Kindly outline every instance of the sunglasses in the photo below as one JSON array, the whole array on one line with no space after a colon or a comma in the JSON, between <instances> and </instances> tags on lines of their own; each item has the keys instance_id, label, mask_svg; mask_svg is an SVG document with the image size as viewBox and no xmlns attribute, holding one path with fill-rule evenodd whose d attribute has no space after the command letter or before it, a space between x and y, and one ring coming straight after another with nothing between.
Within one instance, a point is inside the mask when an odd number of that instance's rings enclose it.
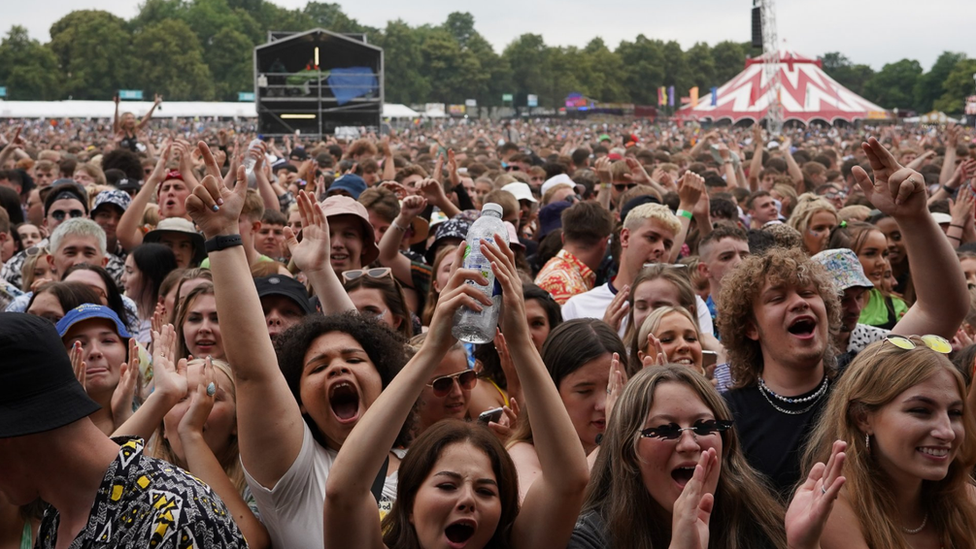
<instances>
[{"instance_id":1,"label":"sunglasses","mask_svg":"<svg viewBox=\"0 0 976 549\"><path fill-rule=\"evenodd\" d=\"M612 186L619 192L624 192L633 188L638 185L635 183L616 183Z\"/></svg>"},{"instance_id":2,"label":"sunglasses","mask_svg":"<svg viewBox=\"0 0 976 549\"><path fill-rule=\"evenodd\" d=\"M949 354L952 350L951 343L946 339L938 335L931 334L919 336L925 346L932 350L941 354ZM879 352L885 343L890 343L903 350L913 350L918 346L913 340L908 337L897 335L889 335L884 339L875 352L875 356Z\"/></svg>"},{"instance_id":3,"label":"sunglasses","mask_svg":"<svg viewBox=\"0 0 976 549\"><path fill-rule=\"evenodd\" d=\"M449 394L453 388L456 379L459 386L462 390L470 390L474 388L477 380L477 373L473 370L466 370L454 374L438 377L432 380L427 386L433 389L434 396L443 397Z\"/></svg>"},{"instance_id":4,"label":"sunglasses","mask_svg":"<svg viewBox=\"0 0 976 549\"><path fill-rule=\"evenodd\" d=\"M391 269L384 267L382 268L361 269L345 271L341 274L345 282L347 282L366 276L370 278L379 279L391 275Z\"/></svg>"},{"instance_id":5,"label":"sunglasses","mask_svg":"<svg viewBox=\"0 0 976 549\"><path fill-rule=\"evenodd\" d=\"M718 432L723 432L729 429L733 426L733 421L729 420L697 420L692 427L683 428L674 423L657 427L648 428L640 431L641 438L659 438L663 440L675 440L679 438L684 431L692 431L695 436L708 436Z\"/></svg>"},{"instance_id":6,"label":"sunglasses","mask_svg":"<svg viewBox=\"0 0 976 549\"><path fill-rule=\"evenodd\" d=\"M83 210L74 209L69 211L60 210L56 210L49 212L49 215L59 222L63 221L68 215L72 218L79 218L85 215Z\"/></svg>"},{"instance_id":7,"label":"sunglasses","mask_svg":"<svg viewBox=\"0 0 976 549\"><path fill-rule=\"evenodd\" d=\"M25 254L29 257L32 257L38 255L49 255L49 252L46 247L42 246L31 246L25 250Z\"/></svg>"}]
</instances>

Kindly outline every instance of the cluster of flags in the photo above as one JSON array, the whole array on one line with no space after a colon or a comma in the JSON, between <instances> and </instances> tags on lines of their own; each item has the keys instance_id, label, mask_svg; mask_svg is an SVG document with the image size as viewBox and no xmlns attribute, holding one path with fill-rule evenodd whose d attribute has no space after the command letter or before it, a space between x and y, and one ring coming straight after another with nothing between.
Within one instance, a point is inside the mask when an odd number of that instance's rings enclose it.
<instances>
[{"instance_id":1,"label":"cluster of flags","mask_svg":"<svg viewBox=\"0 0 976 549\"><path fill-rule=\"evenodd\" d=\"M674 86L666 87L662 86L657 89L658 95L658 106L666 106L674 107L676 103L675 99L676 95ZM699 88L697 86L690 88L688 97L681 97L680 101L682 105L689 104L693 107L697 107L699 100ZM717 87L711 87L710 92L711 106L717 106L718 92Z\"/></svg>"}]
</instances>

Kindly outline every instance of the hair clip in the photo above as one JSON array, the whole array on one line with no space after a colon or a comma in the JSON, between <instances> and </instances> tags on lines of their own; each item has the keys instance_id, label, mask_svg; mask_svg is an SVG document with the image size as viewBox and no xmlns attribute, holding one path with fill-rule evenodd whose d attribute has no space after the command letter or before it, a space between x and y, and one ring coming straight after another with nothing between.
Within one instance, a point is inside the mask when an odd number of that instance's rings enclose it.
<instances>
[{"instance_id":1,"label":"hair clip","mask_svg":"<svg viewBox=\"0 0 976 549\"><path fill-rule=\"evenodd\" d=\"M846 228L847 226L848 225L846 220L842 221L841 221L838 226L841 228Z\"/></svg>"}]
</instances>

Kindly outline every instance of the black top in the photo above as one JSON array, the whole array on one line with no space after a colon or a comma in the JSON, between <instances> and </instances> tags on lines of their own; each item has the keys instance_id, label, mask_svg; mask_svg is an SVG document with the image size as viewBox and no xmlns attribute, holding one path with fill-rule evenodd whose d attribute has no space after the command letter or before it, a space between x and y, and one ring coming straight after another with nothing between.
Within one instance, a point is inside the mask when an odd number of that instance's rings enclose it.
<instances>
[{"instance_id":1,"label":"black top","mask_svg":"<svg viewBox=\"0 0 976 549\"><path fill-rule=\"evenodd\" d=\"M798 404L791 404L772 399L779 408L793 411L804 410L813 405L807 412L795 415L783 413L773 408L757 386L731 390L723 394L732 412L736 429L745 455L750 465L768 477L779 494L786 499L802 475L800 463L804 445L829 398L833 383L816 403L807 402ZM792 398L803 398L814 394L820 387L812 391Z\"/></svg>"},{"instance_id":2,"label":"black top","mask_svg":"<svg viewBox=\"0 0 976 549\"><path fill-rule=\"evenodd\" d=\"M579 517L568 545L566 549L612 549L608 533L601 517L595 512L588 512L583 514Z\"/></svg>"}]
</instances>

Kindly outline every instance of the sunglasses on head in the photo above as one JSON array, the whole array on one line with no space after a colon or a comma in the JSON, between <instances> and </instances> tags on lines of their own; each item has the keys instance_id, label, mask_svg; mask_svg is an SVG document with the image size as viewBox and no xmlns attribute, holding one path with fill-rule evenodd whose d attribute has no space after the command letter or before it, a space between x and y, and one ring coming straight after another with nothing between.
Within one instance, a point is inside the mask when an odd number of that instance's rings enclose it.
<instances>
[{"instance_id":1,"label":"sunglasses on head","mask_svg":"<svg viewBox=\"0 0 976 549\"><path fill-rule=\"evenodd\" d=\"M948 355L952 350L951 343L946 339L938 335L928 334L919 337L924 345L930 349L941 354ZM885 343L890 343L903 350L913 350L918 346L915 341L907 337L899 335L888 335L878 347L875 356L883 347Z\"/></svg>"},{"instance_id":2,"label":"sunglasses on head","mask_svg":"<svg viewBox=\"0 0 976 549\"><path fill-rule=\"evenodd\" d=\"M42 246L31 246L25 250L25 254L29 257L32 257L38 255L49 255L49 252L46 247Z\"/></svg>"},{"instance_id":3,"label":"sunglasses on head","mask_svg":"<svg viewBox=\"0 0 976 549\"><path fill-rule=\"evenodd\" d=\"M733 426L733 421L729 420L698 420L690 427L682 428L675 423L644 429L639 433L642 438L659 438L663 440L675 440L679 438L684 431L692 431L695 436L707 436L719 432L724 432Z\"/></svg>"},{"instance_id":4,"label":"sunglasses on head","mask_svg":"<svg viewBox=\"0 0 976 549\"><path fill-rule=\"evenodd\" d=\"M391 274L391 269L384 267L382 268L361 269L353 270L349 270L342 273L342 276L345 282L351 281L365 276L376 279L383 278Z\"/></svg>"},{"instance_id":5,"label":"sunglasses on head","mask_svg":"<svg viewBox=\"0 0 976 549\"><path fill-rule=\"evenodd\" d=\"M477 373L473 370L467 370L457 373L439 377L432 380L427 386L433 389L434 396L441 397L448 395L453 388L455 378L461 390L468 390L473 389L477 380Z\"/></svg>"},{"instance_id":6,"label":"sunglasses on head","mask_svg":"<svg viewBox=\"0 0 976 549\"><path fill-rule=\"evenodd\" d=\"M618 192L624 192L633 188L638 185L635 183L615 183L613 185Z\"/></svg>"},{"instance_id":7,"label":"sunglasses on head","mask_svg":"<svg viewBox=\"0 0 976 549\"><path fill-rule=\"evenodd\" d=\"M75 209L69 211L59 210L50 211L49 215L59 222L63 221L68 215L72 218L79 218L85 215L83 210Z\"/></svg>"}]
</instances>

